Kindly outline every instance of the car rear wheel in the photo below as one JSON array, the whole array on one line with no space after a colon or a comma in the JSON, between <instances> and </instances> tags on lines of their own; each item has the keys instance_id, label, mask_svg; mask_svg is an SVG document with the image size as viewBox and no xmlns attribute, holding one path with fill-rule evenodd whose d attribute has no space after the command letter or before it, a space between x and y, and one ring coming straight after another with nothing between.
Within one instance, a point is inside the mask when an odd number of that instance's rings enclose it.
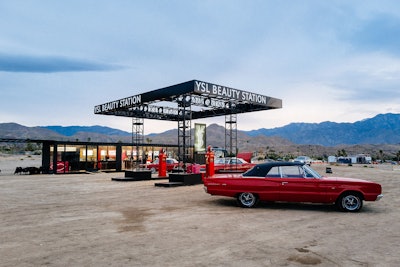
<instances>
[{"instance_id":1,"label":"car rear wheel","mask_svg":"<svg viewBox=\"0 0 400 267\"><path fill-rule=\"evenodd\" d=\"M350 212L355 212L360 211L363 205L363 201L362 198L358 193L348 192L349 193L345 193L338 198L337 204L339 209L343 211Z\"/></svg>"},{"instance_id":2,"label":"car rear wheel","mask_svg":"<svg viewBox=\"0 0 400 267\"><path fill-rule=\"evenodd\" d=\"M238 195L237 200L240 206L246 208L251 208L255 206L257 204L258 200L257 196L252 193L248 192L243 192Z\"/></svg>"},{"instance_id":3,"label":"car rear wheel","mask_svg":"<svg viewBox=\"0 0 400 267\"><path fill-rule=\"evenodd\" d=\"M151 170L151 173L154 173L152 174L156 173L156 169L153 167L149 170Z\"/></svg>"}]
</instances>

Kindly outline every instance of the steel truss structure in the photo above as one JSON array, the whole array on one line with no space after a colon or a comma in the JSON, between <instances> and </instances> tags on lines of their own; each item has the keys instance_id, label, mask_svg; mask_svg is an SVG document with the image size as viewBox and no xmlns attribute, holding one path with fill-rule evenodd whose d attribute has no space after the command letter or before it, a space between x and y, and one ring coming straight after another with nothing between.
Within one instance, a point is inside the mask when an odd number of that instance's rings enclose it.
<instances>
[{"instance_id":1,"label":"steel truss structure","mask_svg":"<svg viewBox=\"0 0 400 267\"><path fill-rule=\"evenodd\" d=\"M132 168L139 169L141 161L140 162L140 157L144 154L139 145L144 143L144 118L137 117L133 117L132 120L132 149L131 153L132 153L131 157L130 157L132 162L133 160L135 158L137 159L131 164ZM136 157L133 154L133 146L136 145Z\"/></svg>"},{"instance_id":2,"label":"steel truss structure","mask_svg":"<svg viewBox=\"0 0 400 267\"><path fill-rule=\"evenodd\" d=\"M98 105L94 107L94 114L129 117L133 118L132 126L133 134L132 143L143 143L143 130L144 126L143 119L149 119L173 121L178 122L178 154L179 160L185 164L191 158L190 154L191 142L191 121L197 119L207 118L219 116L225 116L225 142L226 148L231 155L237 153L237 114L251 112L282 108L282 101L283 100L247 91L197 80L192 80L186 82L151 91Z\"/></svg>"},{"instance_id":3,"label":"steel truss structure","mask_svg":"<svg viewBox=\"0 0 400 267\"><path fill-rule=\"evenodd\" d=\"M184 162L182 163L187 163L190 157L190 153L189 148L192 146L191 141L191 121L192 117L191 106L191 98L190 94L189 94L178 97L177 101L178 105L178 117L179 115L178 124L178 153L179 161Z\"/></svg>"},{"instance_id":4,"label":"steel truss structure","mask_svg":"<svg viewBox=\"0 0 400 267\"><path fill-rule=\"evenodd\" d=\"M225 116L225 148L230 156L232 156L236 155L238 151L237 144L237 114L230 114Z\"/></svg>"}]
</instances>

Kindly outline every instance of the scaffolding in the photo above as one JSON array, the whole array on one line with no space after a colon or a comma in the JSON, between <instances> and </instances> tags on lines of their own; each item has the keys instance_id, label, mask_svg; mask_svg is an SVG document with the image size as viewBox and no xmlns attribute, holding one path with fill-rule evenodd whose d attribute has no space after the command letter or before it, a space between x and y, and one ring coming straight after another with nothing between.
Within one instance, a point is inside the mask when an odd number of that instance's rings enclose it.
<instances>
[{"instance_id":1,"label":"scaffolding","mask_svg":"<svg viewBox=\"0 0 400 267\"><path fill-rule=\"evenodd\" d=\"M188 162L191 158L190 148L192 147L191 128L191 121L192 117L191 106L191 95L183 95L178 97L177 101L178 103L178 160L184 164Z\"/></svg>"},{"instance_id":2,"label":"scaffolding","mask_svg":"<svg viewBox=\"0 0 400 267\"><path fill-rule=\"evenodd\" d=\"M237 152L238 152L237 143L237 114L229 114L225 115L225 148L228 152L228 156L236 156Z\"/></svg>"},{"instance_id":3,"label":"scaffolding","mask_svg":"<svg viewBox=\"0 0 400 267\"><path fill-rule=\"evenodd\" d=\"M131 162L132 170L137 168L137 170L141 168L141 162L140 158L143 154L142 147L139 145L144 143L144 120L143 118L133 117L132 120L132 145L131 158ZM136 152L136 156L135 158L134 151L134 147Z\"/></svg>"}]
</instances>

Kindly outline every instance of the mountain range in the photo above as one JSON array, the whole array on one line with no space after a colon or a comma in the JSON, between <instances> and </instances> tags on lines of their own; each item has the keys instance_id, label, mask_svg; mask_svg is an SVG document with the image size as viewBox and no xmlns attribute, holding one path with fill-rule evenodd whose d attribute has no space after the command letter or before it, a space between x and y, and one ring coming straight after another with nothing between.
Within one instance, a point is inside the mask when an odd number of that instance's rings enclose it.
<instances>
[{"instance_id":1,"label":"mountain range","mask_svg":"<svg viewBox=\"0 0 400 267\"><path fill-rule=\"evenodd\" d=\"M337 123L333 122L311 123L292 123L285 126L271 129L264 128L248 131L242 131L238 130L238 140L247 140L265 137L273 137L285 143L284 138L287 144L332 146L343 145L376 144L400 144L400 114L389 114L380 114L374 117L351 123ZM0 138L44 139L57 140L88 140L102 142L115 142L120 141L127 142L131 141L132 133L104 126L46 126L28 127L14 123L0 123ZM177 130L173 129L157 134L150 134L145 137L157 142L165 142L162 140L170 140L166 143L177 143ZM215 136L219 141L222 133L224 136L224 127L212 124L207 127L207 137L210 142Z\"/></svg>"},{"instance_id":2,"label":"mountain range","mask_svg":"<svg viewBox=\"0 0 400 267\"><path fill-rule=\"evenodd\" d=\"M387 113L352 123L337 123L333 122L311 123L292 123L285 126L271 129L264 128L250 131L242 131L238 130L237 135L239 151L247 150L256 151L262 148L287 153L292 153L297 149L297 153L308 152L331 153L342 147L347 147L351 146L355 148L362 146L357 152L375 150L383 146L395 153L400 149L400 114ZM0 123L0 138L37 139L45 140L74 141L118 142L131 142L133 133L103 126L46 126L28 127L14 123ZM216 124L212 124L207 127L207 143L213 146L224 147L225 127ZM146 142L156 144L177 144L177 128L157 134L150 134L144 137ZM326 152L326 147L331 147L331 151Z\"/></svg>"},{"instance_id":3,"label":"mountain range","mask_svg":"<svg viewBox=\"0 0 400 267\"><path fill-rule=\"evenodd\" d=\"M260 135L271 136L279 136L288 140L296 144L313 144L325 146L349 145L362 144L400 144L400 114L395 114L389 113L387 114L380 114L372 118L366 119L352 123L337 123L333 122L311 123L292 123L286 126L272 129L261 129L245 132L252 137Z\"/></svg>"}]
</instances>

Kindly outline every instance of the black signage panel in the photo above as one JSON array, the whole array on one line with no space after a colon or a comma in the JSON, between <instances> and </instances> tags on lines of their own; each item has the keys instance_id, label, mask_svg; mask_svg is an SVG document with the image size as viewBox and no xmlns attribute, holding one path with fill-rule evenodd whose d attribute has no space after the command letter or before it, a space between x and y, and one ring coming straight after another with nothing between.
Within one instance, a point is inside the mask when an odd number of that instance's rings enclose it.
<instances>
[{"instance_id":1,"label":"black signage panel","mask_svg":"<svg viewBox=\"0 0 400 267\"><path fill-rule=\"evenodd\" d=\"M259 94L206 82L195 80L190 81L140 94L105 103L94 107L94 114L117 115L116 112L122 111L127 111L131 108L138 107L146 108L151 106L149 104L162 101L171 102L175 102L182 96L186 97L191 96L190 100L192 105L204 106L212 109L213 111L208 110L195 112L196 113L202 113L193 116L200 118L211 117L221 115L220 112L224 113L226 108L230 108L232 112L239 113L263 110L271 109L282 108L282 100L275 98L266 96ZM157 110L149 113L159 114L163 115L166 112Z\"/></svg>"}]
</instances>

